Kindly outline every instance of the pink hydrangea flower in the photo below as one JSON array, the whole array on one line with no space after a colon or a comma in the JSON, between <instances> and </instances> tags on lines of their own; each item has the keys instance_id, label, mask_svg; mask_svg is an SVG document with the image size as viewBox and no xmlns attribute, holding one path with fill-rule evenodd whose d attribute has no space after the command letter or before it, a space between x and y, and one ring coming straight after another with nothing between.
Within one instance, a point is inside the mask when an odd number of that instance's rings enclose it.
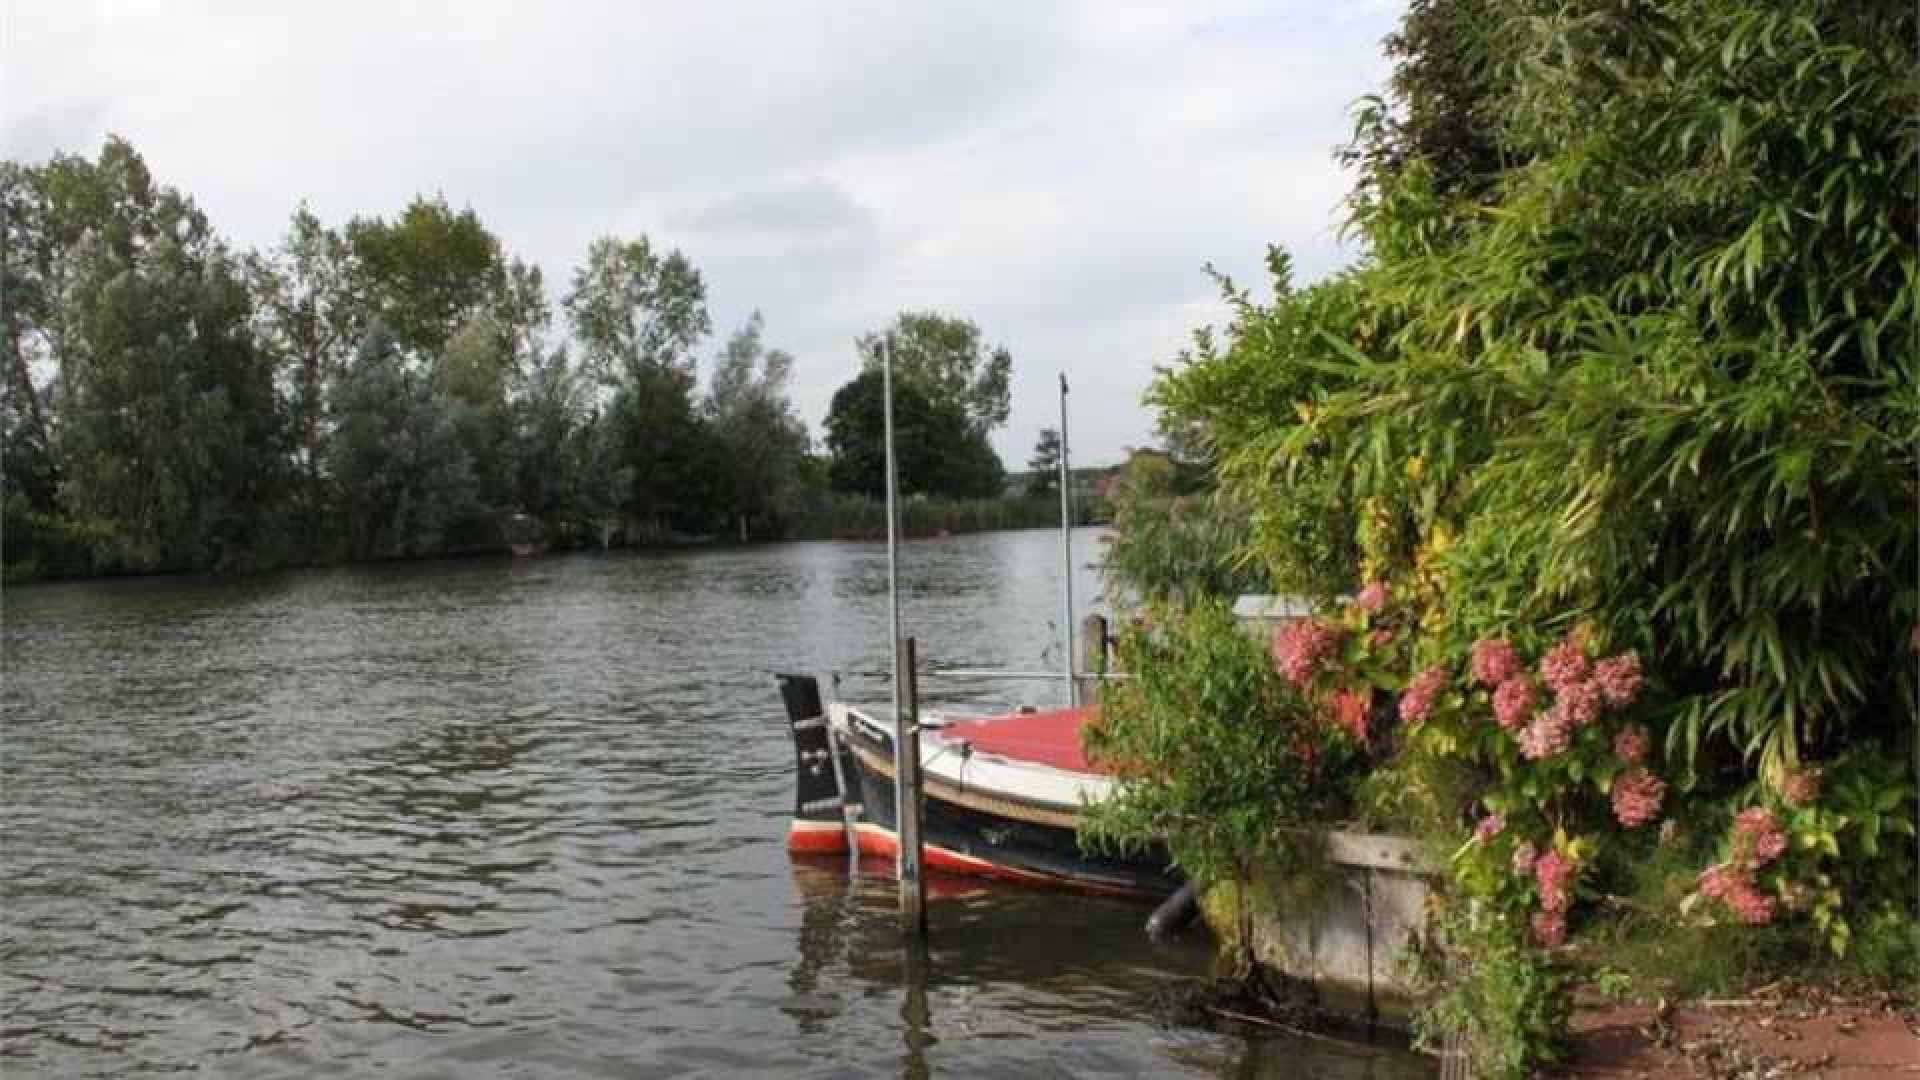
<instances>
[{"instance_id":1,"label":"pink hydrangea flower","mask_svg":"<svg viewBox=\"0 0 1920 1080\"><path fill-rule=\"evenodd\" d=\"M1515 675L1501 682L1493 694L1493 706L1495 717L1501 727L1511 732L1523 727L1537 703L1537 692L1531 679L1523 675Z\"/></svg>"},{"instance_id":2,"label":"pink hydrangea flower","mask_svg":"<svg viewBox=\"0 0 1920 1080\"><path fill-rule=\"evenodd\" d=\"M1532 921L1532 928L1535 939L1540 946L1547 948L1557 948L1564 944L1567 936L1567 925L1564 911L1542 911L1535 914Z\"/></svg>"},{"instance_id":3,"label":"pink hydrangea flower","mask_svg":"<svg viewBox=\"0 0 1920 1080\"><path fill-rule=\"evenodd\" d=\"M1822 772L1816 768L1808 767L1789 771L1782 778L1780 784L1780 795L1790 806L1804 807L1818 800L1822 789Z\"/></svg>"},{"instance_id":4,"label":"pink hydrangea flower","mask_svg":"<svg viewBox=\"0 0 1920 1080\"><path fill-rule=\"evenodd\" d=\"M1304 688L1310 685L1315 674L1339 640L1338 630L1316 618L1300 618L1283 621L1274 631L1271 648L1278 667L1284 676L1298 687Z\"/></svg>"},{"instance_id":5,"label":"pink hydrangea flower","mask_svg":"<svg viewBox=\"0 0 1920 1080\"><path fill-rule=\"evenodd\" d=\"M1430 716L1439 693L1443 690L1446 682L1445 672L1438 667L1425 670L1411 680L1401 698L1399 705L1399 715L1410 726L1417 726Z\"/></svg>"},{"instance_id":6,"label":"pink hydrangea flower","mask_svg":"<svg viewBox=\"0 0 1920 1080\"><path fill-rule=\"evenodd\" d=\"M1557 688L1555 709L1561 713L1569 727L1577 729L1591 723L1599 717L1603 703L1601 692L1594 680L1582 680L1564 684Z\"/></svg>"},{"instance_id":7,"label":"pink hydrangea flower","mask_svg":"<svg viewBox=\"0 0 1920 1080\"><path fill-rule=\"evenodd\" d=\"M1619 732L1612 741L1615 757L1626 764L1640 764L1644 761L1651 747L1649 734L1643 726L1633 725Z\"/></svg>"},{"instance_id":8,"label":"pink hydrangea flower","mask_svg":"<svg viewBox=\"0 0 1920 1080\"><path fill-rule=\"evenodd\" d=\"M1538 714L1519 736L1521 754L1528 760L1540 760L1564 752L1571 743L1571 727L1557 709Z\"/></svg>"},{"instance_id":9,"label":"pink hydrangea flower","mask_svg":"<svg viewBox=\"0 0 1920 1080\"><path fill-rule=\"evenodd\" d=\"M1361 610L1369 614L1377 614L1386 607L1390 596L1389 586L1385 582L1376 580L1368 583L1357 595L1355 603Z\"/></svg>"},{"instance_id":10,"label":"pink hydrangea flower","mask_svg":"<svg viewBox=\"0 0 1920 1080\"><path fill-rule=\"evenodd\" d=\"M1566 686L1585 681L1591 673L1591 665L1585 653L1583 635L1576 631L1551 648L1542 659L1540 666L1541 676L1548 685L1558 693Z\"/></svg>"},{"instance_id":11,"label":"pink hydrangea flower","mask_svg":"<svg viewBox=\"0 0 1920 1080\"><path fill-rule=\"evenodd\" d=\"M1360 690L1344 689L1333 692L1329 701L1335 722L1348 731L1359 741L1366 742L1369 733L1373 688L1369 686Z\"/></svg>"},{"instance_id":12,"label":"pink hydrangea flower","mask_svg":"<svg viewBox=\"0 0 1920 1080\"><path fill-rule=\"evenodd\" d=\"M1537 858L1534 864L1534 873L1539 889L1543 910L1563 912L1571 905L1571 894L1570 889L1577 867L1572 859L1556 850L1548 850Z\"/></svg>"},{"instance_id":13,"label":"pink hydrangea flower","mask_svg":"<svg viewBox=\"0 0 1920 1080\"><path fill-rule=\"evenodd\" d=\"M1536 845L1530 841L1523 841L1516 847L1512 857L1512 871L1515 877L1526 877L1533 874L1538 855L1538 851Z\"/></svg>"},{"instance_id":14,"label":"pink hydrangea flower","mask_svg":"<svg viewBox=\"0 0 1920 1080\"><path fill-rule=\"evenodd\" d=\"M1477 823L1474 835L1476 841L1484 844L1500 834L1505 828L1505 816L1496 812L1485 816Z\"/></svg>"},{"instance_id":15,"label":"pink hydrangea flower","mask_svg":"<svg viewBox=\"0 0 1920 1080\"><path fill-rule=\"evenodd\" d=\"M1763 866L1777 858L1787 850L1788 838L1770 811L1763 807L1750 807L1736 815L1734 826L1736 843L1750 853L1756 866Z\"/></svg>"},{"instance_id":16,"label":"pink hydrangea flower","mask_svg":"<svg viewBox=\"0 0 1920 1080\"><path fill-rule=\"evenodd\" d=\"M1643 767L1635 765L1614 777L1611 789L1612 808L1616 818L1624 827L1636 828L1658 818L1666 787L1665 783Z\"/></svg>"},{"instance_id":17,"label":"pink hydrangea flower","mask_svg":"<svg viewBox=\"0 0 1920 1080\"><path fill-rule=\"evenodd\" d=\"M1702 894L1711 899L1724 899L1733 888L1741 883L1743 879L1739 875L1729 864L1718 864L1705 870L1699 878L1699 887Z\"/></svg>"},{"instance_id":18,"label":"pink hydrangea flower","mask_svg":"<svg viewBox=\"0 0 1920 1080\"><path fill-rule=\"evenodd\" d=\"M1725 895L1724 902L1742 922L1749 926L1764 926L1771 922L1776 912L1776 901L1744 880L1734 884Z\"/></svg>"},{"instance_id":19,"label":"pink hydrangea flower","mask_svg":"<svg viewBox=\"0 0 1920 1080\"><path fill-rule=\"evenodd\" d=\"M1594 680L1608 705L1617 708L1628 706L1637 698L1644 680L1636 652L1629 651L1600 661L1594 666Z\"/></svg>"},{"instance_id":20,"label":"pink hydrangea flower","mask_svg":"<svg viewBox=\"0 0 1920 1080\"><path fill-rule=\"evenodd\" d=\"M1470 662L1471 672L1475 680L1488 687L1496 687L1519 674L1523 667L1517 649L1505 639L1482 639L1473 645Z\"/></svg>"}]
</instances>

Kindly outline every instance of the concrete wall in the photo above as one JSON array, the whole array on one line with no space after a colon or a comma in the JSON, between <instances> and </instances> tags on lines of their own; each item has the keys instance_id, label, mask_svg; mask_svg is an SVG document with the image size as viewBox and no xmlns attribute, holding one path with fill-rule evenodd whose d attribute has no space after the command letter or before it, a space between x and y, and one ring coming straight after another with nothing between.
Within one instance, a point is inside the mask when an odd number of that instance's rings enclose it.
<instances>
[{"instance_id":1,"label":"concrete wall","mask_svg":"<svg viewBox=\"0 0 1920 1080\"><path fill-rule=\"evenodd\" d=\"M1246 951L1257 965L1303 983L1325 1009L1388 1027L1406 1029L1412 1012L1412 993L1395 971L1406 943L1423 929L1435 877L1406 838L1338 831L1318 835L1323 857L1310 860L1316 868L1304 874L1256 865L1244 886L1223 886L1210 891L1201 904L1208 921L1223 940Z\"/></svg>"}]
</instances>

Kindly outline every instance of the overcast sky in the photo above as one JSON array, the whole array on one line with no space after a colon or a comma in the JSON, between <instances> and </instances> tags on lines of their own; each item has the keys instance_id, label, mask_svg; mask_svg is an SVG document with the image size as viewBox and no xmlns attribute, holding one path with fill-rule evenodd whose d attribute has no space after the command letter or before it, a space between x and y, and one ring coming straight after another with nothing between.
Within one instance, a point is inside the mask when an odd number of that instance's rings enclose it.
<instances>
[{"instance_id":1,"label":"overcast sky","mask_svg":"<svg viewBox=\"0 0 1920 1080\"><path fill-rule=\"evenodd\" d=\"M1075 461L1096 464L1152 440L1152 413L1138 401L1155 365L1175 356L1195 326L1222 318L1205 263L1255 285L1268 242L1290 249L1304 278L1319 278L1351 258L1336 234L1347 179L1331 160L1358 96L1378 90L1386 69L1379 46L1402 5L1396 0L1242 3L803 3L311 3L7 0L0 15L0 133L7 158L39 160L57 149L92 154L107 132L129 137L161 180L189 191L237 248L271 246L302 198L326 221L395 213L417 192L472 206L510 250L541 265L556 296L594 236L643 233L685 251L706 274L718 339L758 307L767 317L767 340L796 354L796 401L817 435L833 391L857 370L851 339L908 308L969 316L1015 355L1012 419L995 441L1010 467L1022 468L1038 431L1054 419L1053 373L1069 374Z\"/></svg>"}]
</instances>

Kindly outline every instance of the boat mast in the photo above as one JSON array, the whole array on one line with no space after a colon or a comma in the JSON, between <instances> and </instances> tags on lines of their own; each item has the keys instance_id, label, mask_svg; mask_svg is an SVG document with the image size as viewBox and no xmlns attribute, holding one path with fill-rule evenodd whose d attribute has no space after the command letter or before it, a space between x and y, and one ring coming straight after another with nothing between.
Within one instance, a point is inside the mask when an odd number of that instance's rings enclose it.
<instances>
[{"instance_id":1,"label":"boat mast","mask_svg":"<svg viewBox=\"0 0 1920 1080\"><path fill-rule=\"evenodd\" d=\"M1061 537L1063 564L1063 608L1062 615L1063 663L1069 703L1076 706L1081 703L1080 686L1075 674L1074 608L1073 591L1074 565L1072 555L1071 476L1069 460L1067 396L1068 384L1063 371L1059 376L1060 396L1060 415L1058 464L1061 514Z\"/></svg>"}]
</instances>

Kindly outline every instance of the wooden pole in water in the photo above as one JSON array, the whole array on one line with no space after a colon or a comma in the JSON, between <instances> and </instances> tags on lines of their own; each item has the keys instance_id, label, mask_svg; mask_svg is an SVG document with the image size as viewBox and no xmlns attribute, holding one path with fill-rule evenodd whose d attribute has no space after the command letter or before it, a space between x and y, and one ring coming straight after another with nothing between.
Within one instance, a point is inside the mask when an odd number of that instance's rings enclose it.
<instances>
[{"instance_id":1,"label":"wooden pole in water","mask_svg":"<svg viewBox=\"0 0 1920 1080\"><path fill-rule=\"evenodd\" d=\"M917 685L917 652L915 638L907 637L898 645L903 661L903 707L896 724L896 819L900 908L904 929L911 935L923 937L926 932L924 877L922 873L923 851L921 816L923 801Z\"/></svg>"},{"instance_id":2,"label":"wooden pole in water","mask_svg":"<svg viewBox=\"0 0 1920 1080\"><path fill-rule=\"evenodd\" d=\"M1084 655L1082 659L1081 670L1090 675L1103 677L1109 672L1109 630L1106 618L1099 613L1090 613L1081 622L1081 644Z\"/></svg>"}]
</instances>

